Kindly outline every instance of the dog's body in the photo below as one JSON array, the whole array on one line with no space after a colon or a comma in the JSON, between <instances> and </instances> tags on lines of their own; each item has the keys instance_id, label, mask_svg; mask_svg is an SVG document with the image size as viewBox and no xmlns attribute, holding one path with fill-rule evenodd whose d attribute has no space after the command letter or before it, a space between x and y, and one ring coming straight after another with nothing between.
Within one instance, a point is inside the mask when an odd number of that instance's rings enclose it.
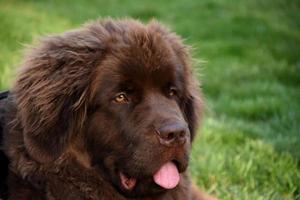
<instances>
[{"instance_id":1,"label":"dog's body","mask_svg":"<svg viewBox=\"0 0 300 200\"><path fill-rule=\"evenodd\" d=\"M4 150L10 161L7 183L9 199L79 199L108 199L121 200L132 199L197 200L210 198L195 189L186 172L190 147L196 132L197 125L201 117L202 103L199 89L191 73L187 48L182 44L179 38L154 21L147 26L132 20L106 20L93 23L80 30L49 38L43 41L41 46L33 50L24 63L23 69L6 104L4 135Z\"/></svg>"}]
</instances>

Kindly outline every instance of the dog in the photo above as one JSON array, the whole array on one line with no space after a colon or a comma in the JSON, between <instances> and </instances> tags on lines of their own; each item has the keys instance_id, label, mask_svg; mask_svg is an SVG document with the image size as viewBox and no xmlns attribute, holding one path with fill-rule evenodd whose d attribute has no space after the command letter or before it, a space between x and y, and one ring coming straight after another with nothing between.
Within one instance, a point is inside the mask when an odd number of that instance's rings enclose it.
<instances>
[{"instance_id":1,"label":"dog","mask_svg":"<svg viewBox=\"0 0 300 200\"><path fill-rule=\"evenodd\" d=\"M125 200L130 199L151 200L189 200L214 199L196 188L192 183L187 171L191 146L196 135L196 131L202 117L203 105L202 93L192 71L189 47L184 44L181 38L156 21L152 21L145 25L138 21L130 19L115 20L108 19L92 22L79 29L59 35L47 37L25 57L20 73L6 100L5 106L6 110L3 126L3 150L9 161L9 170L6 182L7 191L1 195L13 200L41 199L58 200L82 200L86 199L97 200Z\"/></svg>"}]
</instances>

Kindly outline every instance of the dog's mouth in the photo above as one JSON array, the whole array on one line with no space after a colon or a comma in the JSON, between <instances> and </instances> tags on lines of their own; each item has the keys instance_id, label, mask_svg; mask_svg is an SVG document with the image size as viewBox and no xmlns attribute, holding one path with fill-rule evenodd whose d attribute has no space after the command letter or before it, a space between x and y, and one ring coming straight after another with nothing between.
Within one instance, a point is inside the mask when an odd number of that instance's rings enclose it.
<instances>
[{"instance_id":1,"label":"dog's mouth","mask_svg":"<svg viewBox=\"0 0 300 200\"><path fill-rule=\"evenodd\" d=\"M152 176L154 183L164 189L172 189L176 187L179 183L180 181L180 173L177 166L176 167L176 162L170 161L161 166L159 170ZM138 181L137 178L131 177L122 172L119 172L120 180L122 186L125 190L130 191L134 189Z\"/></svg>"}]
</instances>

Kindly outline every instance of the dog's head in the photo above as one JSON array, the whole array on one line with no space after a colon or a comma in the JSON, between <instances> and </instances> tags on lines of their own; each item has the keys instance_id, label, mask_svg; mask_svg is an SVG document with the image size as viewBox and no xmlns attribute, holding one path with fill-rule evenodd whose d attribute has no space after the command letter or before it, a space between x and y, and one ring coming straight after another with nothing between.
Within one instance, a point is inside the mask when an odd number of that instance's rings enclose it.
<instances>
[{"instance_id":1,"label":"dog's head","mask_svg":"<svg viewBox=\"0 0 300 200\"><path fill-rule=\"evenodd\" d=\"M187 47L183 45L181 39L156 22L152 22L145 26L138 22L130 20L107 20L87 25L84 29L45 39L40 47L36 49L29 55L15 88L19 116L23 127L25 146L31 157L40 162L49 162L57 158L71 147L80 146L77 150L85 152L89 166L104 174L104 178L110 182L120 191L126 195L133 196L153 193L176 187L180 178L180 174L187 169L190 147L195 134L201 111L201 100L197 83L193 77L190 66L190 60Z\"/></svg>"}]
</instances>

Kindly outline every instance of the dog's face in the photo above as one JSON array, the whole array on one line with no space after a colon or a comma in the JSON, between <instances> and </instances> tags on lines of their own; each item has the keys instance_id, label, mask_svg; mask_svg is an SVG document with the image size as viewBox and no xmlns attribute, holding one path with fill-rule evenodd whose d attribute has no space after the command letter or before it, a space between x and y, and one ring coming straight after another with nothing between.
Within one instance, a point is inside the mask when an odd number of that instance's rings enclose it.
<instances>
[{"instance_id":1,"label":"dog's face","mask_svg":"<svg viewBox=\"0 0 300 200\"><path fill-rule=\"evenodd\" d=\"M140 196L152 194L176 187L180 179L180 174L187 169L191 144L199 117L200 99L196 84L191 74L187 50L178 37L173 35L156 23L146 26L130 21L114 23L110 21L101 24L91 25L88 32L93 35L84 39L80 33L72 33L67 37L71 42L71 37L79 38L85 42L88 57L81 58L73 69L67 62L76 63L65 56L56 54L49 57L61 57L61 67L52 68L51 77L56 80L60 74L56 71L64 67L65 75L71 79L64 78L64 86L62 90L70 91L69 99L59 98L56 102L64 101L55 115L58 119L50 124L57 131L62 131L67 133L60 135L48 133L48 136L31 135L25 132L25 141L32 156L43 162L59 155L63 152L74 137L75 132L80 135L91 161L90 165L104 175L104 178L126 196ZM102 35L99 54L95 40L96 34ZM53 149L54 145L57 150L51 151L44 149L47 145ZM72 48L73 52L78 55L81 48ZM58 125L59 121L69 121L64 125ZM106 31L106 39L99 31ZM46 142L47 138L51 138L53 142ZM85 64L88 70L79 65ZM40 158L42 154L48 159ZM24 116L29 120L33 117Z\"/></svg>"},{"instance_id":2,"label":"dog's face","mask_svg":"<svg viewBox=\"0 0 300 200\"><path fill-rule=\"evenodd\" d=\"M182 172L186 170L188 162L188 156L191 138L187 119L184 112L184 97L186 90L184 82L183 65L177 57L170 52L165 52L167 43L158 45L154 43L151 50L148 46L146 50L134 43L121 50L129 54L125 56L114 56L105 62L105 69L101 68L97 92L86 126L88 135L88 147L94 164L104 170L111 181L123 191L129 194L134 194L138 193L143 194L147 191L161 188L155 186L153 179L154 174L162 167L170 162L175 165L177 171ZM149 55L145 55L147 50L153 52ZM161 173L172 173L166 170ZM172 184L176 185L176 181Z\"/></svg>"}]
</instances>

